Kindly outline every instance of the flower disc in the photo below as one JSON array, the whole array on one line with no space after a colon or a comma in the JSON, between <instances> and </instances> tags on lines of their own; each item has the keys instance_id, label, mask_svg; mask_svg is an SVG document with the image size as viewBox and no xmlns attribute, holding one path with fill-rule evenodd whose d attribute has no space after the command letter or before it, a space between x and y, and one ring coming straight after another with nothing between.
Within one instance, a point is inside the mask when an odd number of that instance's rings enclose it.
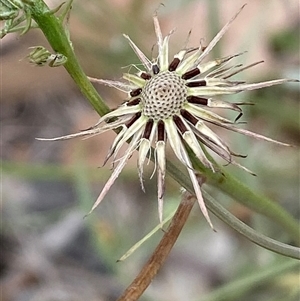
<instances>
[{"instance_id":1,"label":"flower disc","mask_svg":"<svg viewBox=\"0 0 300 301\"><path fill-rule=\"evenodd\" d=\"M187 96L187 88L183 79L177 74L173 72L167 71L159 73L150 79L145 85L141 94L141 97L143 105L143 114L146 116L155 120L166 119L175 115L179 113Z\"/></svg>"}]
</instances>

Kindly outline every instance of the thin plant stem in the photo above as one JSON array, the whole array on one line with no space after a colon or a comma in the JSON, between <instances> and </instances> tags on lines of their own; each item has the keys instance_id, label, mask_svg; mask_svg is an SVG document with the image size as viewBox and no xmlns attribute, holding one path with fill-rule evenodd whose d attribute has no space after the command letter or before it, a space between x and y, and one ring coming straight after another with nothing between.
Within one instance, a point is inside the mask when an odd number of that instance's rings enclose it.
<instances>
[{"instance_id":1,"label":"thin plant stem","mask_svg":"<svg viewBox=\"0 0 300 301\"><path fill-rule=\"evenodd\" d=\"M246 185L233 176L223 168L215 163L218 168L218 172L213 172L204 167L202 163L197 159L193 153L189 149L189 155L196 169L205 174L207 178L207 183L219 188L221 190L230 196L235 200L253 210L261 214L282 225L292 235L295 244L300 245L300 225L290 214L277 203L262 195L257 194L246 186ZM211 162L215 161L210 157Z\"/></svg>"},{"instance_id":2,"label":"thin plant stem","mask_svg":"<svg viewBox=\"0 0 300 301\"><path fill-rule=\"evenodd\" d=\"M216 201L206 192L202 189L203 196L208 209L221 219L224 222L237 231L242 234L250 240L263 247L277 253L294 258L300 259L300 249L295 247L280 243L261 234L246 225L234 216ZM223 177L222 182L225 182L229 180L229 184L221 184L224 185L232 185L236 182L237 191L244 193L244 196L241 203L243 203L248 207L255 209L257 207L256 211L260 212L259 199L263 205L264 203L272 202L262 196L254 194L252 191L237 180L226 173L220 172L218 177ZM281 224L285 224L285 228L289 228L289 234L295 233L293 237L297 246L299 243L299 226L295 227L293 225L293 220L290 220L290 215L286 211L280 212L281 208L279 205L270 203L270 212L264 215L271 217L273 217L272 220L281 220ZM178 171L177 167L170 161L168 163L168 170L171 176L180 184L192 193L193 189L191 183L186 183L186 176ZM252 207L251 201L259 203L253 205ZM207 177L205 182L209 182L209 178ZM226 188L221 190L226 191ZM234 189L232 193L235 193Z\"/></svg>"},{"instance_id":3,"label":"thin plant stem","mask_svg":"<svg viewBox=\"0 0 300 301\"><path fill-rule=\"evenodd\" d=\"M69 39L67 29L64 25L64 20L62 20L54 14L44 2L45 1L37 0L30 7L31 15L42 31L47 39L53 50L66 56L68 61L64 65L65 68L77 85L82 93L88 100L97 113L101 116L109 112L109 109L89 80L79 64Z\"/></svg>"},{"instance_id":4,"label":"thin plant stem","mask_svg":"<svg viewBox=\"0 0 300 301\"><path fill-rule=\"evenodd\" d=\"M270 238L254 230L250 227L245 224L229 212L215 200L203 190L203 195L206 201L207 207L218 217L226 223L232 228L256 244L264 248L284 256L300 260L300 248L286 244L280 242Z\"/></svg>"},{"instance_id":5,"label":"thin plant stem","mask_svg":"<svg viewBox=\"0 0 300 301\"><path fill-rule=\"evenodd\" d=\"M192 195L186 192L184 194L176 212L173 217L169 226L163 237L153 253L138 275L134 280L117 300L118 301L133 301L137 300L143 293L150 284L153 279L165 261L176 241L182 229L185 224L195 202L196 202L196 198Z\"/></svg>"}]
</instances>

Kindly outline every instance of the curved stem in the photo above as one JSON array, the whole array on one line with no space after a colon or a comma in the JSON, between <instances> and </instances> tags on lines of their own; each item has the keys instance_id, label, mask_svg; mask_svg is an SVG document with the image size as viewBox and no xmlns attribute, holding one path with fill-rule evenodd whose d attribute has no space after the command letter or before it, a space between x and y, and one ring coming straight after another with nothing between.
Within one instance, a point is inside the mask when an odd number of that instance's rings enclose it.
<instances>
[{"instance_id":1,"label":"curved stem","mask_svg":"<svg viewBox=\"0 0 300 301\"><path fill-rule=\"evenodd\" d=\"M268 237L254 230L250 227L245 224L225 209L220 204L204 191L203 190L203 195L206 201L208 208L217 216L231 227L254 243L269 250L285 256L300 260L300 248L299 248L282 243Z\"/></svg>"},{"instance_id":2,"label":"curved stem","mask_svg":"<svg viewBox=\"0 0 300 301\"><path fill-rule=\"evenodd\" d=\"M207 193L202 189L203 196L205 200L207 208L212 212L224 222L228 225L253 242L267 249L282 255L300 260L300 248L281 243L266 236L254 230L245 224L233 215L215 200ZM189 192L193 193L193 188L191 184L186 182L186 177L182 173L178 175L176 166L169 162L168 165L169 171L171 175L176 174L176 178L174 177L179 184L183 185Z\"/></svg>"},{"instance_id":3,"label":"curved stem","mask_svg":"<svg viewBox=\"0 0 300 301\"><path fill-rule=\"evenodd\" d=\"M213 172L204 167L202 163L198 160L190 150L187 150L195 168L206 175L207 179L207 183L212 185L218 188L240 203L253 210L267 217L283 226L290 234L294 241L299 247L300 243L300 226L293 216L277 203L262 195L257 194L251 190L243 183L229 173L223 168L214 163L218 168L218 172ZM213 162L212 158L208 159Z\"/></svg>"}]
</instances>

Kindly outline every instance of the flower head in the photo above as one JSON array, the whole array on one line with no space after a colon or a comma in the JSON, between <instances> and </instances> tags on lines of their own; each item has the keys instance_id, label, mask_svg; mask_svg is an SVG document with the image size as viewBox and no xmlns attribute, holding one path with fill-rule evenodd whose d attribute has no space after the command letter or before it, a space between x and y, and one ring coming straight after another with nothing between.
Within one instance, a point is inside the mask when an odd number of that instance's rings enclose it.
<instances>
[{"instance_id":1,"label":"flower head","mask_svg":"<svg viewBox=\"0 0 300 301\"><path fill-rule=\"evenodd\" d=\"M164 38L156 14L154 18L154 25L157 38L158 56L150 61L128 36L125 37L145 68L136 74L124 74L125 82L89 78L94 82L104 84L118 89L128 94L128 98L126 102L116 109L103 116L95 126L82 132L52 139L50 140L61 140L84 136L93 136L109 130L119 130L105 160L112 158L116 165L110 177L92 208L90 213L99 205L117 178L135 150L138 150L138 171L141 184L143 190L143 166L153 147L154 151L155 166L157 171L158 189L159 218L162 222L162 213L166 168L166 146L168 142L179 160L186 167L202 212L208 222L212 226L195 172L187 151L187 144L204 166L214 171L213 163L208 159L203 148L205 147L212 150L227 162L248 170L234 161L232 157L237 156L219 136L210 129L210 125L214 125L249 136L283 145L288 145L238 127L236 122L242 115L241 103L231 103L216 99L219 95L239 93L243 91L252 90L288 82L287 78L256 83L248 83L229 80L232 76L261 62L246 66L236 65L229 67L228 63L239 54L204 62L204 60L215 45L222 37L242 9L227 23L207 46L181 50L169 61L169 40L172 32ZM215 113L214 108L237 111L238 116L234 122ZM118 154L121 148L128 140L129 145L124 155L117 159Z\"/></svg>"}]
</instances>

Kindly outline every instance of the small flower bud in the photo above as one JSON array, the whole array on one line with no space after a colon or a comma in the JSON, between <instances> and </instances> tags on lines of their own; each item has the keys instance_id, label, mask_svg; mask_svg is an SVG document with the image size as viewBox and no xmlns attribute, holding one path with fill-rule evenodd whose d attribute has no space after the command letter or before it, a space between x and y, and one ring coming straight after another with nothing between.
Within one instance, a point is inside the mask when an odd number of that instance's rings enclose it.
<instances>
[{"instance_id":1,"label":"small flower bud","mask_svg":"<svg viewBox=\"0 0 300 301\"><path fill-rule=\"evenodd\" d=\"M28 57L30 62L38 66L44 66L47 64L51 67L55 67L63 65L67 60L67 57L60 53L52 54L44 47L42 46L36 46L34 47L29 47L34 50L32 51L31 51L27 57Z\"/></svg>"},{"instance_id":2,"label":"small flower bud","mask_svg":"<svg viewBox=\"0 0 300 301\"><path fill-rule=\"evenodd\" d=\"M62 54L58 53L54 54L52 54L49 58L48 60L50 68L51 67L57 67L62 65L66 63L67 61L67 57Z\"/></svg>"}]
</instances>

